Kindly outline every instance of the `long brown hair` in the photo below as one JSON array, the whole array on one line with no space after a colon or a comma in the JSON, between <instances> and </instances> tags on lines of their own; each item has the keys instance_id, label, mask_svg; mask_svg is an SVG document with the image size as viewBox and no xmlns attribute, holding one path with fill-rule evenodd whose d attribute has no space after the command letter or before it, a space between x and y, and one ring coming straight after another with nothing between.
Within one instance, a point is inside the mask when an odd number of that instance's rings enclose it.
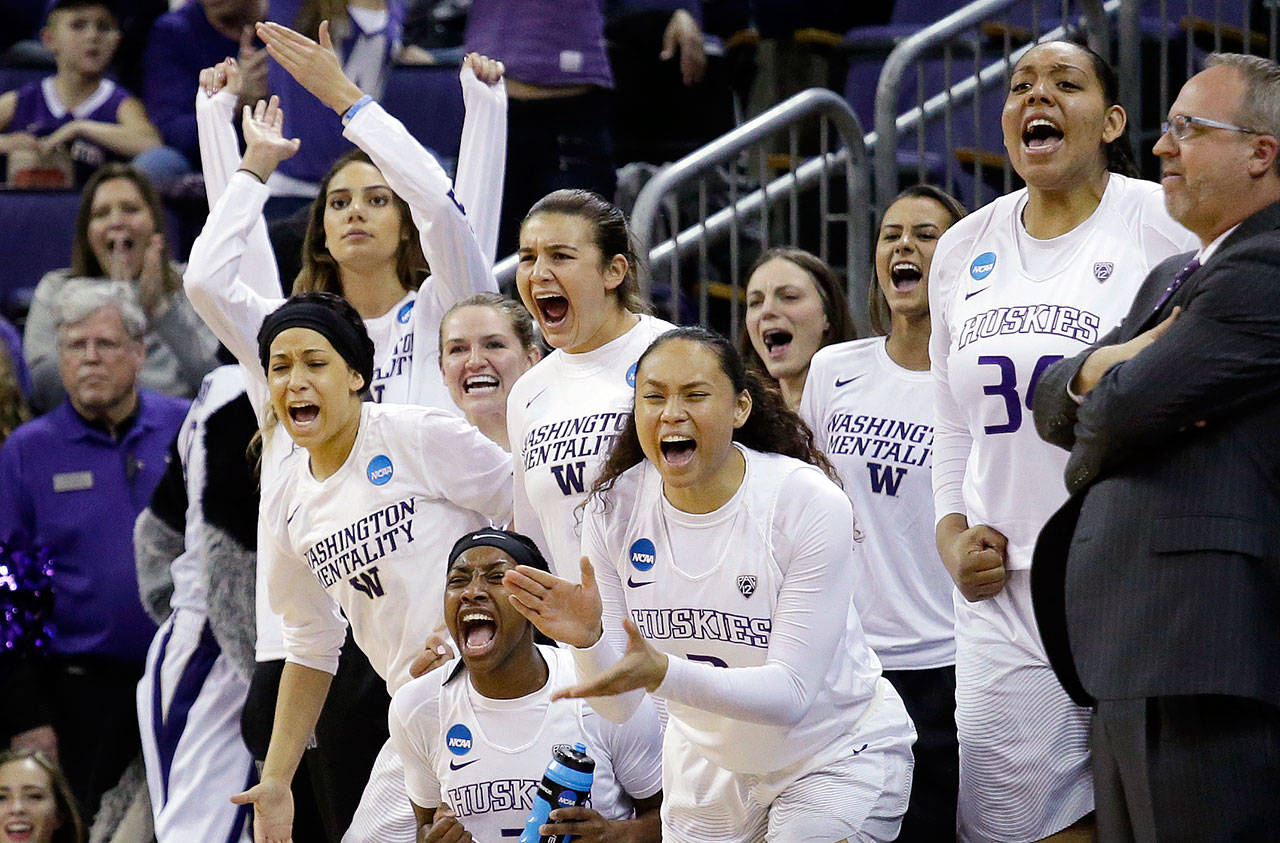
<instances>
[{"instance_id":1,"label":"long brown hair","mask_svg":"<svg viewBox=\"0 0 1280 843\"><path fill-rule=\"evenodd\" d=\"M23 396L18 377L16 361L12 358L4 344L0 342L0 445L20 425L31 418L30 411Z\"/></svg>"},{"instance_id":2,"label":"long brown hair","mask_svg":"<svg viewBox=\"0 0 1280 843\"><path fill-rule=\"evenodd\" d=\"M324 220L329 184L336 175L349 164L359 162L376 166L364 151L356 149L340 156L320 183L319 192L310 209L307 228L302 250L302 267L292 288L295 293L323 291L343 296L340 268L325 244ZM392 191L393 202L400 213L400 228L396 259L396 273L401 285L406 291L417 289L430 272L409 207L399 195Z\"/></svg>"},{"instance_id":3,"label":"long brown hair","mask_svg":"<svg viewBox=\"0 0 1280 843\"><path fill-rule=\"evenodd\" d=\"M88 236L88 226L92 216L92 207L98 188L105 182L118 179L127 180L135 186L150 214L155 231L164 237L164 251L162 255L161 266L165 289L170 292L176 291L181 285L181 280L171 266L163 205L148 178L129 164L113 162L103 165L90 176L81 194L81 200L77 214L73 238L70 267L71 275L77 277L99 278L108 276L106 268L102 267L91 247Z\"/></svg>"},{"instance_id":4,"label":"long brown hair","mask_svg":"<svg viewBox=\"0 0 1280 843\"><path fill-rule=\"evenodd\" d=\"M683 340L701 345L715 355L722 371L729 379L735 394L745 389L753 401L746 423L733 430L732 439L753 450L789 456L820 468L833 482L840 483L836 471L825 455L815 446L812 432L796 413L788 408L779 389L769 381L745 366L740 355L727 338L709 329L695 326L672 329L657 337L639 358L636 366L637 374L651 353L668 342ZM597 497L607 505L605 497L620 475L646 459L639 443L633 408L623 429L613 443L600 475L592 485L589 495Z\"/></svg>"},{"instance_id":5,"label":"long brown hair","mask_svg":"<svg viewBox=\"0 0 1280 843\"><path fill-rule=\"evenodd\" d=\"M932 200L942 206L950 216L952 225L968 214L967 210L956 198L940 188L925 183L907 187L894 198L889 207L904 199L911 198L924 198ZM892 315L886 298L880 288L874 266L868 286L868 312L872 329L880 336L887 336L891 327ZM880 223L877 227L877 243L879 239L879 231L883 224L883 214Z\"/></svg>"},{"instance_id":6,"label":"long brown hair","mask_svg":"<svg viewBox=\"0 0 1280 843\"><path fill-rule=\"evenodd\" d=\"M0 750L0 767L10 763L28 760L33 761L48 774L56 808L61 824L52 837L53 843L83 843L85 838L83 823L70 785L62 770L42 752L37 750Z\"/></svg>"}]
</instances>

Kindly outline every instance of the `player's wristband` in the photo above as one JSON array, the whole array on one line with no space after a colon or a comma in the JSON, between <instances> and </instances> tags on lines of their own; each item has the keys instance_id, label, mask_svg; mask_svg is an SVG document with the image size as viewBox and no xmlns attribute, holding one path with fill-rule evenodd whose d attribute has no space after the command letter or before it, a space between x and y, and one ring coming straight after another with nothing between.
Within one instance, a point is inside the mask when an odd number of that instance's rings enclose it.
<instances>
[{"instance_id":1,"label":"player's wristband","mask_svg":"<svg viewBox=\"0 0 1280 843\"><path fill-rule=\"evenodd\" d=\"M347 126L360 110L368 104L374 101L374 98L367 94L362 96L346 111L341 120L343 126Z\"/></svg>"}]
</instances>

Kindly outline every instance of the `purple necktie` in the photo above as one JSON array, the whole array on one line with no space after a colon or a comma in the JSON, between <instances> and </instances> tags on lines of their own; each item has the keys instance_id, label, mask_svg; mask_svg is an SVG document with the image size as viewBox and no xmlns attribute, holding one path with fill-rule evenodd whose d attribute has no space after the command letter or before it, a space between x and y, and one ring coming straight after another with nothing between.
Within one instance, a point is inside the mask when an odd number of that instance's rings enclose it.
<instances>
[{"instance_id":1,"label":"purple necktie","mask_svg":"<svg viewBox=\"0 0 1280 843\"><path fill-rule=\"evenodd\" d=\"M1185 281L1189 276L1199 269L1201 265L1198 258L1194 258L1181 269L1177 272L1169 284L1152 310L1153 313L1158 312L1169 300L1175 292Z\"/></svg>"}]
</instances>

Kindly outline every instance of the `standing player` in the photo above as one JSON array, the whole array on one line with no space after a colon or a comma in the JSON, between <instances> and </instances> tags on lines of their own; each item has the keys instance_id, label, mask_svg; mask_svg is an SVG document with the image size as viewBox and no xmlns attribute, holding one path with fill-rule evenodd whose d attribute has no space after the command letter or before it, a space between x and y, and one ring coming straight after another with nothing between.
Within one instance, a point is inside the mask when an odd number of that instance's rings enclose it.
<instances>
[{"instance_id":1,"label":"standing player","mask_svg":"<svg viewBox=\"0 0 1280 843\"><path fill-rule=\"evenodd\" d=\"M584 698L615 723L624 720L647 691L666 701L668 716L663 758L663 838L670 841L782 841L889 840L895 838L909 798L913 728L900 700L865 641L852 600L854 525L850 502L826 474L833 471L779 394L747 371L729 341L702 328L682 328L659 337L639 359L634 411L592 490L583 530L580 586L525 567L506 575L517 606L543 632L574 646L580 684L558 695ZM625 619L627 640L622 656L618 633Z\"/></svg>"},{"instance_id":2,"label":"standing player","mask_svg":"<svg viewBox=\"0 0 1280 843\"><path fill-rule=\"evenodd\" d=\"M1047 366L1088 346L1122 318L1147 270L1168 256L1195 248L1195 238L1166 214L1160 186L1127 177L1126 114L1117 103L1116 76L1101 57L1074 43L1053 42L1030 49L1014 68L1002 116L1004 140L1012 165L1028 185L961 220L944 235L935 255L929 289L936 420L933 472L938 550L964 599L956 601L957 721L960 745L960 832L963 839L1021 841L1044 838L1071 827L1070 836L1088 836L1087 821L1076 826L1094 807L1087 743L1089 712L1072 704L1048 665L1032 614L1029 566L1039 529L1067 496L1062 478L1067 454L1038 439L1029 412L1036 382Z\"/></svg>"},{"instance_id":3,"label":"standing player","mask_svg":"<svg viewBox=\"0 0 1280 843\"><path fill-rule=\"evenodd\" d=\"M861 563L855 567L854 599L868 643L885 667L885 674L902 696L918 731L911 803L903 822L902 840L942 839L954 834L958 783L958 755L955 720L955 657L953 585L939 559L933 533L930 469L933 440L933 406L928 351L930 326L927 288L932 257L940 235L966 213L956 200L939 189L924 185L906 189L887 209L880 225L875 264L878 286L872 293L872 322L884 336L826 346L811 361L799 414L814 433L815 444L837 468L863 534ZM892 326L885 331L885 310Z\"/></svg>"},{"instance_id":4,"label":"standing player","mask_svg":"<svg viewBox=\"0 0 1280 843\"><path fill-rule=\"evenodd\" d=\"M460 537L450 553L444 600L445 621L462 654L460 660L403 686L393 700L390 717L392 741L405 762L406 784L420 821L431 828L426 840L448 840L458 826L477 840L487 841L518 836L532 807L532 796L556 745L583 742L595 764L590 806L555 809L542 834L572 834L575 840L660 840L661 766L661 730L655 709L648 701L620 727L601 717L581 700L551 701L552 692L573 682L574 666L566 650L536 643L534 627L512 607L502 575L521 564L547 572L548 564L531 540L514 532L486 528Z\"/></svg>"},{"instance_id":5,"label":"standing player","mask_svg":"<svg viewBox=\"0 0 1280 843\"><path fill-rule=\"evenodd\" d=\"M646 314L638 292L638 262L624 213L597 194L579 190L559 190L535 203L521 226L517 286L524 305L536 319L552 353L517 382L508 399L508 425L515 479L514 508L516 529L534 539L559 577L578 579L580 504L584 501L612 443L629 416L637 359L654 338L674 326Z\"/></svg>"},{"instance_id":6,"label":"standing player","mask_svg":"<svg viewBox=\"0 0 1280 843\"><path fill-rule=\"evenodd\" d=\"M510 519L510 456L460 418L435 408L364 403L360 397L373 375L374 348L356 311L345 300L324 292L296 295L267 317L259 333L259 355L266 382L257 377L254 389L269 388L270 412L265 449L286 448L284 432L296 446L263 491L263 519L274 546L268 588L273 608L282 613L288 661L282 675L271 740L260 784L233 798L238 804L255 803L255 837L260 843L288 839L292 821L290 783L320 711L350 622L354 639L393 694L409 677L408 666L440 617L446 551L435 540ZM374 767L374 777L398 780L403 799L403 770L388 743ZM347 837L353 840L387 840L361 827L358 817Z\"/></svg>"}]
</instances>

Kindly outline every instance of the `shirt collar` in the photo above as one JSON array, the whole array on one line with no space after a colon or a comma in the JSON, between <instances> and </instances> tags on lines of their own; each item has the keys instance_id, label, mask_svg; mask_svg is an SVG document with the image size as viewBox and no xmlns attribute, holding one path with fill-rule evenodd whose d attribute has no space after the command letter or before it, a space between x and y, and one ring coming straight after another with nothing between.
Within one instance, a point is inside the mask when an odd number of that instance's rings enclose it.
<instances>
[{"instance_id":1,"label":"shirt collar","mask_svg":"<svg viewBox=\"0 0 1280 843\"><path fill-rule=\"evenodd\" d=\"M1220 247L1225 240L1241 225L1238 223L1226 230L1197 253L1196 258L1201 265L1207 262L1210 258Z\"/></svg>"}]
</instances>

